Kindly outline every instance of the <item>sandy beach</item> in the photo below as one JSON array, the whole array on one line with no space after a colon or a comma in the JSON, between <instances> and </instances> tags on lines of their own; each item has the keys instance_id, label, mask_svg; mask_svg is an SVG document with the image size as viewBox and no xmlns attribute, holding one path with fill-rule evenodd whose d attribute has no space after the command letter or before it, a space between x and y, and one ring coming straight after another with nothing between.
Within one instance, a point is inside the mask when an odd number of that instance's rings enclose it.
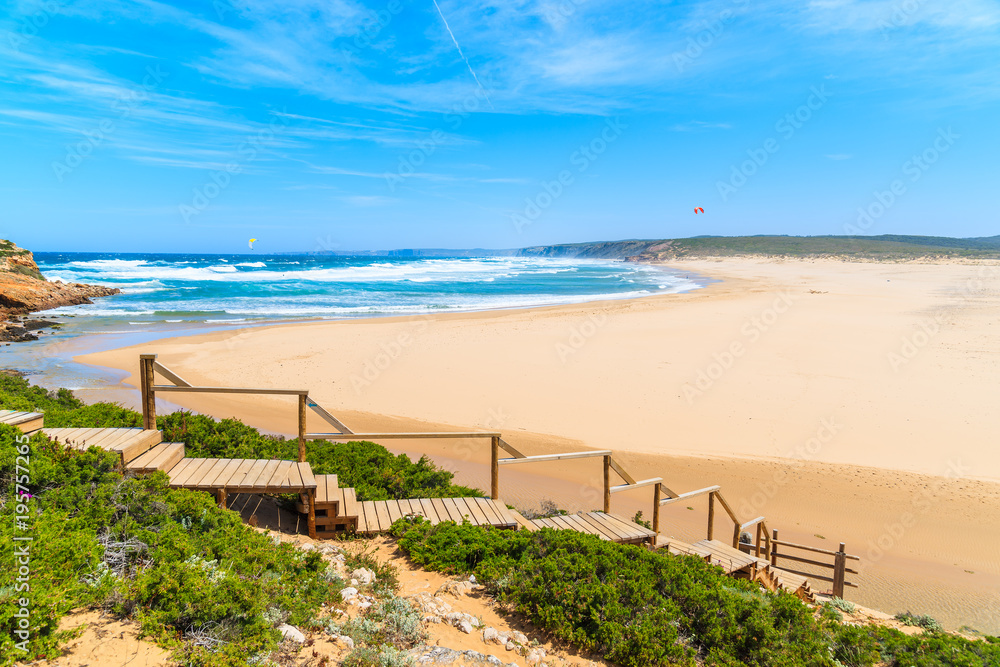
<instances>
[{"instance_id":1,"label":"sandy beach","mask_svg":"<svg viewBox=\"0 0 1000 667\"><path fill-rule=\"evenodd\" d=\"M996 378L1000 376L1000 267L996 263L892 264L750 259L673 262L672 267L722 280L686 294L533 309L281 325L169 339L77 358L80 362L135 373L139 352L156 353L164 364L198 385L303 388L355 431L499 429L507 441L529 454L596 448L610 449L637 478L660 476L678 493L717 483L743 521L764 514L785 539L833 549L841 541L863 561L847 598L889 612L930 613L952 630L964 626L1000 633L1000 542L994 527L1000 524L1000 412L996 408ZM523 508L547 498L570 510L600 507L600 464L585 459L502 470L502 499ZM294 432L295 412L292 399L174 394L170 399L187 408L286 434ZM488 489L488 449L472 442L392 441L388 446L413 454L425 453L457 473L457 481ZM700 499L689 508L673 506L663 511L661 531L685 539L703 538L705 501ZM614 496L614 512L651 515L651 490L642 489ZM117 388L87 395L132 402L136 391ZM309 431L329 430L320 419L310 417Z\"/></svg>"}]
</instances>

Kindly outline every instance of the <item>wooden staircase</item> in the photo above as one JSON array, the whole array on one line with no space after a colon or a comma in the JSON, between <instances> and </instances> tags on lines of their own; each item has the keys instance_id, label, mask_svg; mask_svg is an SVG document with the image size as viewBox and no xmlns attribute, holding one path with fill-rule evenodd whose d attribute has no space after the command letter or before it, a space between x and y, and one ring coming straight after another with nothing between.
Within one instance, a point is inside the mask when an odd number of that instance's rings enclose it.
<instances>
[{"instance_id":1,"label":"wooden staircase","mask_svg":"<svg viewBox=\"0 0 1000 667\"><path fill-rule=\"evenodd\" d=\"M359 509L354 488L340 488L338 484L338 475L315 475L317 484L315 516L317 537L331 537L339 533L352 532L356 530L358 526ZM304 503L298 503L297 508L299 512L304 514L308 513L308 506Z\"/></svg>"},{"instance_id":2,"label":"wooden staircase","mask_svg":"<svg viewBox=\"0 0 1000 667\"><path fill-rule=\"evenodd\" d=\"M767 560L758 558L717 540L703 540L690 544L658 534L653 545L654 549L667 549L671 554L697 556L716 566L721 567L726 574L749 579L757 582L772 592L781 589L793 594L808 602L814 602L815 598L808 581L805 577L785 571L772 565Z\"/></svg>"}]
</instances>

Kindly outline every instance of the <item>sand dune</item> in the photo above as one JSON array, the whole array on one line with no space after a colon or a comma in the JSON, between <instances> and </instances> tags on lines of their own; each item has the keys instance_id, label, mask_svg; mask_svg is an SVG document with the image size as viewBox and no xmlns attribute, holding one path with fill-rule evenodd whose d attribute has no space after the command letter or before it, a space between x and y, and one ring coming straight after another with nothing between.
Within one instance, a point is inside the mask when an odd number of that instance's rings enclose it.
<instances>
[{"instance_id":1,"label":"sand dune","mask_svg":"<svg viewBox=\"0 0 1000 667\"><path fill-rule=\"evenodd\" d=\"M743 520L762 514L789 539L830 547L841 541L863 558L860 587L847 597L891 613L906 609L935 615L947 625L1000 633L1000 620L990 610L1000 609L1000 451L994 446L1000 427L995 388L1000 366L1000 267L996 264L895 264L729 259L690 261L671 266L724 280L688 294L548 308L424 317L295 324L164 340L140 346L195 384L304 388L356 430L476 427L502 430L510 443L532 453L589 447L613 449L637 477L662 476L678 492L718 483ZM570 509L599 507L600 467L589 460L502 471L504 500L520 506L549 498ZM172 396L179 404L220 417L237 416L260 428L287 433L294 431L294 405L286 399ZM471 484L488 486L487 451L472 443L431 444L392 444L412 453L427 452ZM695 539L704 528L703 506L672 508L664 513L662 531ZM135 372L139 347L83 356L79 361ZM615 497L615 512L651 511L648 488ZM310 419L310 430L323 430L322 422Z\"/></svg>"}]
</instances>

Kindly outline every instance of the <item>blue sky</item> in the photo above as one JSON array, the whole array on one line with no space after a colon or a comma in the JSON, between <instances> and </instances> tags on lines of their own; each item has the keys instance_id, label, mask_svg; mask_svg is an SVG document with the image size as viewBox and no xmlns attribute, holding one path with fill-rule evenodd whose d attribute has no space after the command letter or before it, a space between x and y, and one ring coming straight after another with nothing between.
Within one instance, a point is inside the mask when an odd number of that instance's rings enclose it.
<instances>
[{"instance_id":1,"label":"blue sky","mask_svg":"<svg viewBox=\"0 0 1000 667\"><path fill-rule=\"evenodd\" d=\"M870 0L666 2L414 0L363 3L345 0L216 0L171 4L147 0L6 2L0 20L0 135L0 234L34 250L240 252L254 236L260 251L421 247L512 247L573 241L767 233L799 234L892 233L976 236L1000 234L996 204L1000 112L1000 4L988 1Z\"/></svg>"}]
</instances>

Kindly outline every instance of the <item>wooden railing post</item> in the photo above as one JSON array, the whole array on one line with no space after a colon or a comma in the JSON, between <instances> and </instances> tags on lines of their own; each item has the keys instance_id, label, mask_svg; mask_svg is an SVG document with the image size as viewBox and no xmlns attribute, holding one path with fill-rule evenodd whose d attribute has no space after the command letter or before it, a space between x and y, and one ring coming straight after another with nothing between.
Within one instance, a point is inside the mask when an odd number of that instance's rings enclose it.
<instances>
[{"instance_id":1,"label":"wooden railing post","mask_svg":"<svg viewBox=\"0 0 1000 667\"><path fill-rule=\"evenodd\" d=\"M845 543L840 543L839 550L835 557L833 581L833 595L842 599L844 595L846 560L846 552Z\"/></svg>"},{"instance_id":2,"label":"wooden railing post","mask_svg":"<svg viewBox=\"0 0 1000 667\"><path fill-rule=\"evenodd\" d=\"M308 493L308 511L307 524L309 537L312 539L316 539L316 516L315 512L316 508L316 489L310 489Z\"/></svg>"},{"instance_id":3,"label":"wooden railing post","mask_svg":"<svg viewBox=\"0 0 1000 667\"><path fill-rule=\"evenodd\" d=\"M715 507L715 492L709 493L708 506L707 539L711 541L714 537Z\"/></svg>"},{"instance_id":4,"label":"wooden railing post","mask_svg":"<svg viewBox=\"0 0 1000 667\"><path fill-rule=\"evenodd\" d=\"M604 481L604 513L610 513L611 507L611 493L610 489L611 483L611 455L606 455L603 457L604 461L603 471Z\"/></svg>"},{"instance_id":5,"label":"wooden railing post","mask_svg":"<svg viewBox=\"0 0 1000 667\"><path fill-rule=\"evenodd\" d=\"M739 549L741 529L740 525L737 522L734 526L733 540L732 544L732 548Z\"/></svg>"},{"instance_id":6,"label":"wooden railing post","mask_svg":"<svg viewBox=\"0 0 1000 667\"><path fill-rule=\"evenodd\" d=\"M155 392L153 388L155 382L154 377L153 363L158 356L154 354L142 354L140 357L140 374L141 396L143 419L143 428L149 430L156 430L155 396Z\"/></svg>"},{"instance_id":7,"label":"wooden railing post","mask_svg":"<svg viewBox=\"0 0 1000 667\"><path fill-rule=\"evenodd\" d=\"M763 527L763 523L758 523L756 526L755 551L755 557L760 559L761 551L761 546Z\"/></svg>"},{"instance_id":8,"label":"wooden railing post","mask_svg":"<svg viewBox=\"0 0 1000 667\"><path fill-rule=\"evenodd\" d=\"M772 566L777 567L778 551L778 547L776 543L778 539L778 529L773 529L772 533L771 548L770 561Z\"/></svg>"},{"instance_id":9,"label":"wooden railing post","mask_svg":"<svg viewBox=\"0 0 1000 667\"><path fill-rule=\"evenodd\" d=\"M306 449L305 445L306 441L306 413L307 397L303 394L299 394L298 399L298 462L306 462Z\"/></svg>"},{"instance_id":10,"label":"wooden railing post","mask_svg":"<svg viewBox=\"0 0 1000 667\"><path fill-rule=\"evenodd\" d=\"M658 483L654 485L654 493L652 517L653 530L657 533L659 533L660 527L660 510L661 488L661 484Z\"/></svg>"},{"instance_id":11,"label":"wooden railing post","mask_svg":"<svg viewBox=\"0 0 1000 667\"><path fill-rule=\"evenodd\" d=\"M491 439L491 496L493 500L499 500L499 444L500 438L494 435Z\"/></svg>"}]
</instances>

